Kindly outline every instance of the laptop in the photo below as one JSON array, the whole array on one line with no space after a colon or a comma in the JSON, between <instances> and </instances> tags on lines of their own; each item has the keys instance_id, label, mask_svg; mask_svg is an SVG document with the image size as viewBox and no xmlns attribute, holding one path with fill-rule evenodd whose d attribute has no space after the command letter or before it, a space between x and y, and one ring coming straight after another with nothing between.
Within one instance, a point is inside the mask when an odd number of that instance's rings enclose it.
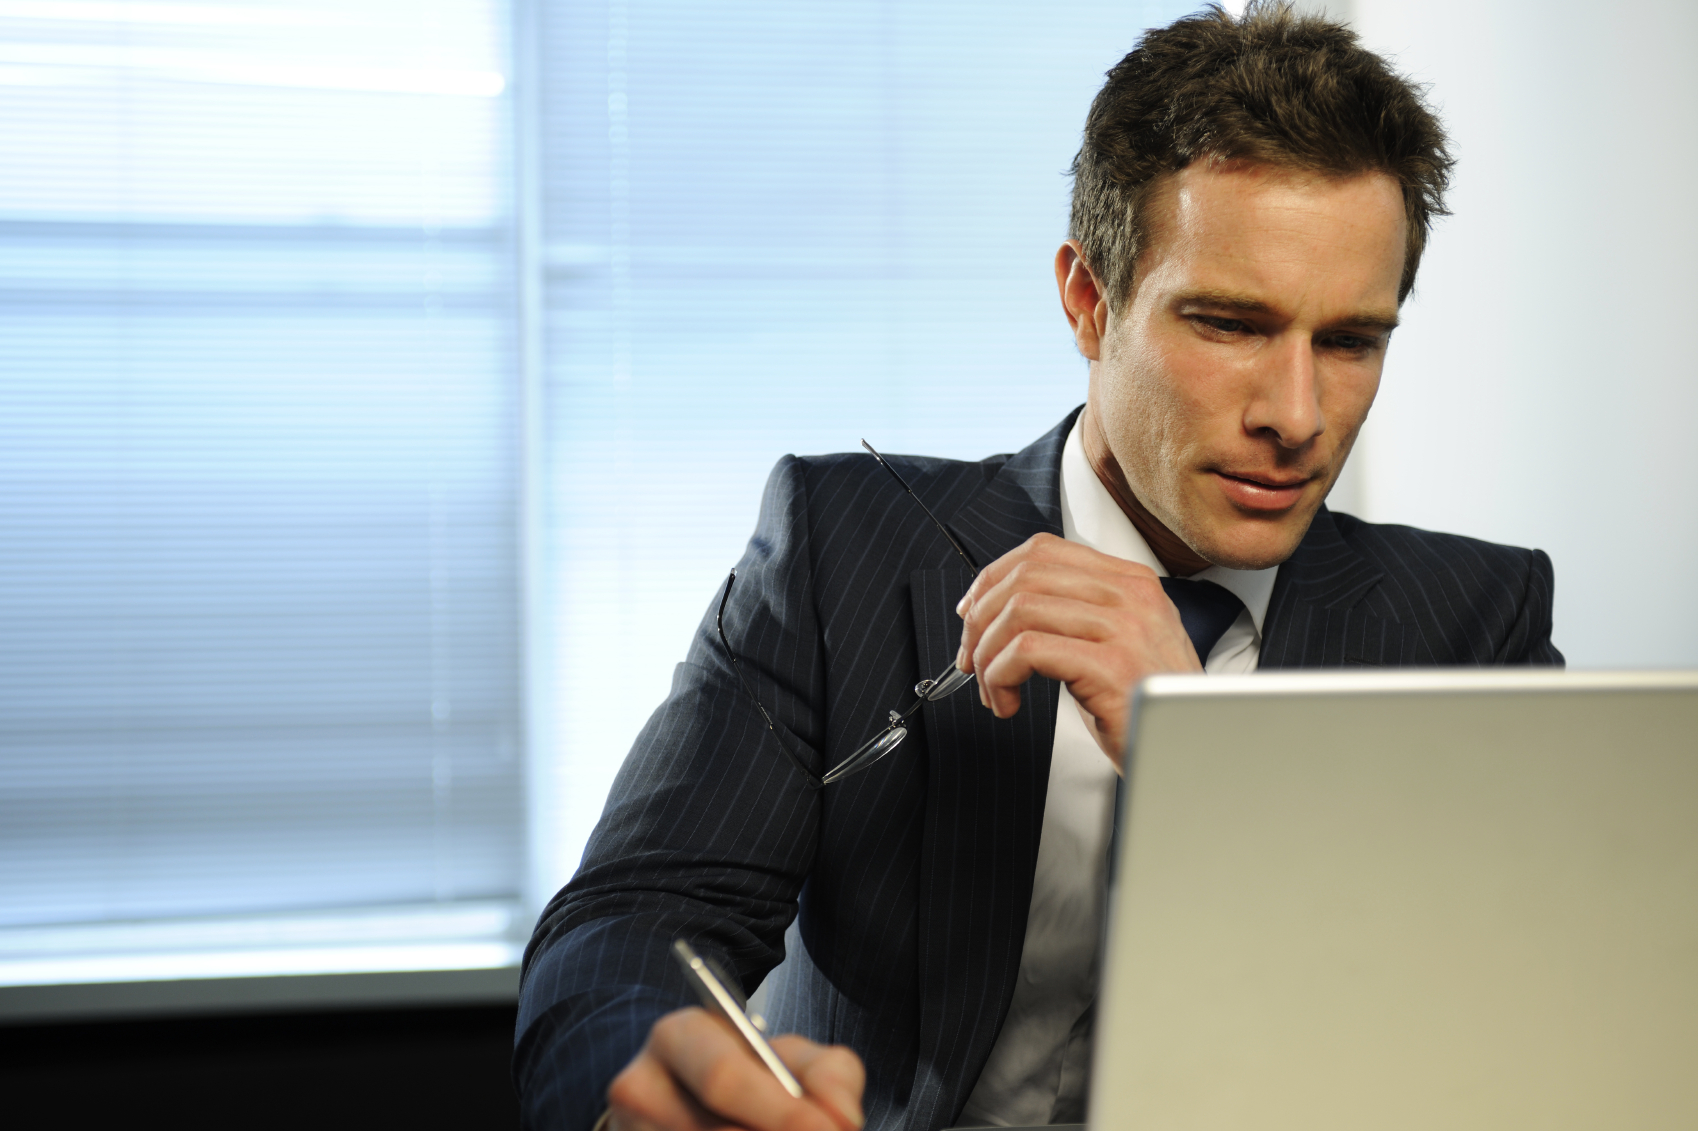
<instances>
[{"instance_id":1,"label":"laptop","mask_svg":"<svg viewBox=\"0 0 1698 1131\"><path fill-rule=\"evenodd\" d=\"M1136 700L1095 1047L1089 1126L1100 1131L1421 1131L1698 1128L1698 672L1655 674L1473 671L1152 677Z\"/></svg>"}]
</instances>

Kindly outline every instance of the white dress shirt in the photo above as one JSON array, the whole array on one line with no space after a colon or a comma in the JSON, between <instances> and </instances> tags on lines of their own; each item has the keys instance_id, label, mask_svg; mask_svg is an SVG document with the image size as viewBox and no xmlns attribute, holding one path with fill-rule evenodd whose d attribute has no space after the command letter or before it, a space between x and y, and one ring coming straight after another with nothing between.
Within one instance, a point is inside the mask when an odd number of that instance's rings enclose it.
<instances>
[{"instance_id":1,"label":"white dress shirt","mask_svg":"<svg viewBox=\"0 0 1698 1131\"><path fill-rule=\"evenodd\" d=\"M1086 727L1080 708L1064 686L1061 690L1034 886L1017 982L1010 1008L986 1065L964 1109L959 1124L1009 1126L1083 1121L1099 948L1103 933L1116 772ZM1062 460L1061 503L1064 537L1108 554L1144 564L1163 577L1167 572L1087 463L1077 421L1066 441ZM1258 662L1262 626L1278 567L1253 572L1214 567L1193 576L1221 584L1244 602L1245 609L1212 650L1204 666L1207 673L1255 671Z\"/></svg>"}]
</instances>

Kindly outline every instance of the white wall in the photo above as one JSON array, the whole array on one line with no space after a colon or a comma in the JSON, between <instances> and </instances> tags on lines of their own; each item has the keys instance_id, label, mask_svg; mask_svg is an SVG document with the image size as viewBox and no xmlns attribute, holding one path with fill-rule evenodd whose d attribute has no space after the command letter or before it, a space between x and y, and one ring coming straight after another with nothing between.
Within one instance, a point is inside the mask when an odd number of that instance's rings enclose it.
<instances>
[{"instance_id":1,"label":"white wall","mask_svg":"<svg viewBox=\"0 0 1698 1131\"><path fill-rule=\"evenodd\" d=\"M1361 514L1375 521L1400 522L1548 550L1557 570L1556 640L1574 667L1698 666L1698 501L1692 490L1698 363L1690 338L1698 295L1698 216L1692 199L1698 166L1698 7L1689 0L1649 0L1632 6L1505 0L1353 0L1354 23L1369 46L1395 57L1400 69L1427 83L1454 137L1458 166L1450 218L1441 221L1393 346L1382 391L1359 450Z\"/></svg>"}]
</instances>

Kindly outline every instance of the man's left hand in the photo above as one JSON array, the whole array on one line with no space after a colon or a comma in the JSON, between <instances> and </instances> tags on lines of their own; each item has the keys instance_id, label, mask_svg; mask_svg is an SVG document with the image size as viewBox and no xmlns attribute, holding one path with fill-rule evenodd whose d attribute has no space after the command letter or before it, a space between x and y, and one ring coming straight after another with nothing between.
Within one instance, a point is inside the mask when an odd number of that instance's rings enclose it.
<instances>
[{"instance_id":1,"label":"man's left hand","mask_svg":"<svg viewBox=\"0 0 1698 1131\"><path fill-rule=\"evenodd\" d=\"M1126 738L1130 691L1146 676L1161 672L1198 672L1203 669L1177 612L1152 569L1048 534L1039 534L983 569L956 608L965 625L957 667L976 674L981 701L1000 718L1010 717L1020 708L1022 684L1035 674L1063 681L1085 714L1087 724L1105 754L1119 769Z\"/></svg>"}]
</instances>

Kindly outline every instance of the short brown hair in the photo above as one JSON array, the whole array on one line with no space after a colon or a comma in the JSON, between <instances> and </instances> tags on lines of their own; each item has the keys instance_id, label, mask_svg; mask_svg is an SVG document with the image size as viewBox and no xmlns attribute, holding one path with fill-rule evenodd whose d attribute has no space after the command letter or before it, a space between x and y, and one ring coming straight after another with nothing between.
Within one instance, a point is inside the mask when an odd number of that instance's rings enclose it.
<instances>
[{"instance_id":1,"label":"short brown hair","mask_svg":"<svg viewBox=\"0 0 1698 1131\"><path fill-rule=\"evenodd\" d=\"M1443 200L1452 164L1442 126L1417 87L1360 44L1350 29L1322 18L1296 15L1288 3L1253 0L1236 20L1218 5L1148 33L1112 70L1089 110L1082 145L1072 165L1074 184L1070 228L1114 309L1122 306L1132 292L1135 263L1147 236L1146 206L1156 181L1201 159L1223 162L1243 160L1334 175L1385 172L1401 185L1409 233L1398 301L1410 294L1433 217L1447 213Z\"/></svg>"}]
</instances>

